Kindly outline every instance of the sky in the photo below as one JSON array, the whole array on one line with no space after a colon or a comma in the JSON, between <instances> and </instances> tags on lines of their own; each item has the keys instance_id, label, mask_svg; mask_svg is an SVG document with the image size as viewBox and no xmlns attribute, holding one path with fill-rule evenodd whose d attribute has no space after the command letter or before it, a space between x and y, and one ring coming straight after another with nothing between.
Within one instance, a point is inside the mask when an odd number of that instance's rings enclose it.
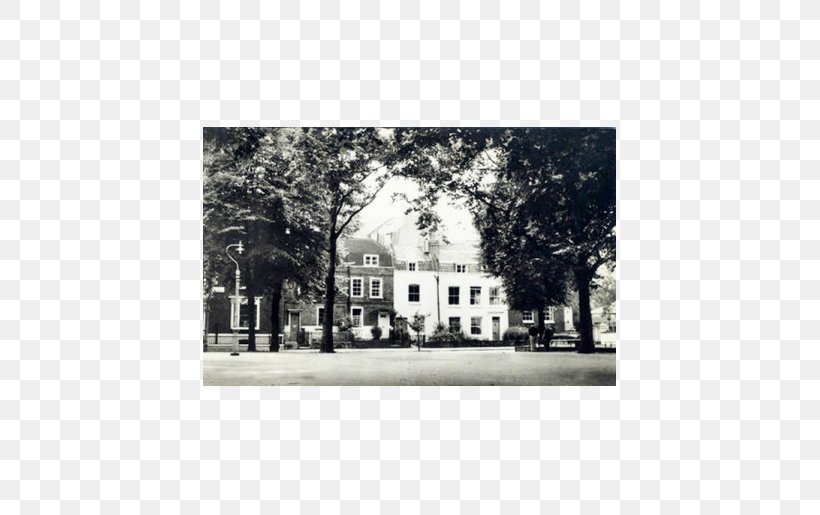
<instances>
[{"instance_id":1,"label":"sky","mask_svg":"<svg viewBox=\"0 0 820 515\"><path fill-rule=\"evenodd\" d=\"M392 200L392 194L400 192L405 193L411 198L418 194L418 188L411 180L400 178L394 178L389 180L385 186L379 193L373 203L364 209L359 216L360 228L354 235L364 237L369 231L393 217L402 216L408 205L401 199ZM473 226L471 216L465 208L444 199L439 204L437 210L443 221L444 232L449 241L454 243L478 240L478 235Z\"/></svg>"}]
</instances>

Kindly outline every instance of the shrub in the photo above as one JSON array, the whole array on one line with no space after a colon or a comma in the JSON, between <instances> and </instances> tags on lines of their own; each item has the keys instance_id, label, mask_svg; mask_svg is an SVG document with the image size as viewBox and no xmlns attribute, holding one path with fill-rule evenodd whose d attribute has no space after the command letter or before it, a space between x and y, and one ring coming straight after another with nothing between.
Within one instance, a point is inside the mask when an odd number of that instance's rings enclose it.
<instances>
[{"instance_id":1,"label":"shrub","mask_svg":"<svg viewBox=\"0 0 820 515\"><path fill-rule=\"evenodd\" d=\"M430 339L432 342L445 343L451 343L462 342L464 339L464 334L459 330L452 330L442 323L438 323Z\"/></svg>"},{"instance_id":2,"label":"shrub","mask_svg":"<svg viewBox=\"0 0 820 515\"><path fill-rule=\"evenodd\" d=\"M521 326L512 326L505 331L503 335L503 342L525 342L528 340L529 336L528 328Z\"/></svg>"},{"instance_id":3,"label":"shrub","mask_svg":"<svg viewBox=\"0 0 820 515\"><path fill-rule=\"evenodd\" d=\"M440 323L436 325L430 339L431 342L445 342L454 341L453 336L443 324Z\"/></svg>"},{"instance_id":4,"label":"shrub","mask_svg":"<svg viewBox=\"0 0 820 515\"><path fill-rule=\"evenodd\" d=\"M382 331L381 327L377 326L373 326L371 329L371 334L374 340L380 340L382 335Z\"/></svg>"}]
</instances>

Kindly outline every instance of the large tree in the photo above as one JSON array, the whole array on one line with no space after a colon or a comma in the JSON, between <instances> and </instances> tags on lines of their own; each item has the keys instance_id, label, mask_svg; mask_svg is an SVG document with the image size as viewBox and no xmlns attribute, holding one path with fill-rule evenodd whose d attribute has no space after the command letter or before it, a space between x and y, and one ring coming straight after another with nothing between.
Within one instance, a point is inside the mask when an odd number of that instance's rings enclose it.
<instances>
[{"instance_id":1,"label":"large tree","mask_svg":"<svg viewBox=\"0 0 820 515\"><path fill-rule=\"evenodd\" d=\"M256 351L255 305L257 295L268 294L271 299L271 351L278 351L279 307L283 286L286 280L309 288L324 268L323 241L324 218L318 215L320 202L311 183L294 164L300 131L290 129L231 128L205 129L204 140L205 185L204 189L205 255L206 269L221 270L226 283L230 268L224 255L226 245L242 240L247 251L239 260L248 301L249 324L248 333L248 351Z\"/></svg>"},{"instance_id":2,"label":"large tree","mask_svg":"<svg viewBox=\"0 0 820 515\"><path fill-rule=\"evenodd\" d=\"M531 256L544 258L565 266L570 273L579 299L580 352L593 352L594 348L590 301L590 295L598 269L608 263L614 263L616 256L616 164L615 131L611 129L528 129L511 131L502 156L499 183L508 183L517 186L525 196L525 200L516 208L516 213L529 219L530 223L524 238L533 242L536 252Z\"/></svg>"},{"instance_id":3,"label":"large tree","mask_svg":"<svg viewBox=\"0 0 820 515\"><path fill-rule=\"evenodd\" d=\"M398 159L404 160L403 173L418 180L424 201L416 204L415 209L425 210L433 206L442 192L464 202L472 213L481 238L482 259L488 271L501 278L513 307L539 309L543 318L543 307L563 299L569 279L578 293L580 310L581 353L594 351L589 292L598 267L615 260L615 132L608 129L548 129L532 128L510 129L409 129L397 129ZM430 223L429 215L421 224Z\"/></svg>"},{"instance_id":4,"label":"large tree","mask_svg":"<svg viewBox=\"0 0 820 515\"><path fill-rule=\"evenodd\" d=\"M313 128L304 130L298 145L299 150L298 159L299 166L304 175L314 181L324 203L322 213L325 218L324 237L327 260L327 267L325 276L323 337L320 352L333 353L334 308L336 295L336 271L339 260L338 244L341 237L354 229L357 215L366 207L371 204L391 173L385 161L391 138L390 131L371 128Z\"/></svg>"}]
</instances>

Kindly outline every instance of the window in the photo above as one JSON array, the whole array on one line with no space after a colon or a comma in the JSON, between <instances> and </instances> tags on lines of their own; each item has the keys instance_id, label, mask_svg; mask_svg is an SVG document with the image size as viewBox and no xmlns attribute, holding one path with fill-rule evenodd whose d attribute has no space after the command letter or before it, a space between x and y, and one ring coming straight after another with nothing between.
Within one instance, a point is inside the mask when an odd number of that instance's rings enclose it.
<instances>
[{"instance_id":1,"label":"window","mask_svg":"<svg viewBox=\"0 0 820 515\"><path fill-rule=\"evenodd\" d=\"M362 307L352 307L351 310L351 314L352 326L356 327L360 327L362 324Z\"/></svg>"},{"instance_id":2,"label":"window","mask_svg":"<svg viewBox=\"0 0 820 515\"><path fill-rule=\"evenodd\" d=\"M317 325L322 326L324 325L324 319L325 309L322 307L318 307L317 310Z\"/></svg>"},{"instance_id":3,"label":"window","mask_svg":"<svg viewBox=\"0 0 820 515\"><path fill-rule=\"evenodd\" d=\"M547 307L545 310L545 322L554 322L554 308L552 307Z\"/></svg>"},{"instance_id":4,"label":"window","mask_svg":"<svg viewBox=\"0 0 820 515\"><path fill-rule=\"evenodd\" d=\"M239 314L239 326L236 325L236 297L231 295L231 314L230 325L232 329L249 329L248 323L249 321L248 312L248 297L240 297ZM255 329L259 330L260 308L262 297L256 297L255 305L256 309L255 318Z\"/></svg>"},{"instance_id":5,"label":"window","mask_svg":"<svg viewBox=\"0 0 820 515\"><path fill-rule=\"evenodd\" d=\"M449 329L454 332L457 332L461 330L461 326L460 317L449 317Z\"/></svg>"},{"instance_id":6,"label":"window","mask_svg":"<svg viewBox=\"0 0 820 515\"><path fill-rule=\"evenodd\" d=\"M481 287L470 287L470 305L480 305L481 295Z\"/></svg>"},{"instance_id":7,"label":"window","mask_svg":"<svg viewBox=\"0 0 820 515\"><path fill-rule=\"evenodd\" d=\"M408 302L420 302L420 285L416 284L410 284L408 287Z\"/></svg>"},{"instance_id":8,"label":"window","mask_svg":"<svg viewBox=\"0 0 820 515\"><path fill-rule=\"evenodd\" d=\"M471 335L481 335L481 322L482 318L480 317L471 317Z\"/></svg>"},{"instance_id":9,"label":"window","mask_svg":"<svg viewBox=\"0 0 820 515\"><path fill-rule=\"evenodd\" d=\"M530 324L534 322L534 318L533 311L529 310L527 311L523 311L522 314L522 322L525 324Z\"/></svg>"},{"instance_id":10,"label":"window","mask_svg":"<svg viewBox=\"0 0 820 515\"><path fill-rule=\"evenodd\" d=\"M382 298L382 278L370 278L370 298Z\"/></svg>"},{"instance_id":11,"label":"window","mask_svg":"<svg viewBox=\"0 0 820 515\"><path fill-rule=\"evenodd\" d=\"M367 266L379 266L379 255L365 254L364 257L364 265Z\"/></svg>"},{"instance_id":12,"label":"window","mask_svg":"<svg viewBox=\"0 0 820 515\"><path fill-rule=\"evenodd\" d=\"M458 305L459 303L460 290L459 287L449 287L448 292L448 301L449 305Z\"/></svg>"},{"instance_id":13,"label":"window","mask_svg":"<svg viewBox=\"0 0 820 515\"><path fill-rule=\"evenodd\" d=\"M493 305L497 305L500 304L500 300L499 289L498 287L490 287L489 290L489 304Z\"/></svg>"},{"instance_id":14,"label":"window","mask_svg":"<svg viewBox=\"0 0 820 515\"><path fill-rule=\"evenodd\" d=\"M408 262L408 271L417 271L417 262Z\"/></svg>"},{"instance_id":15,"label":"window","mask_svg":"<svg viewBox=\"0 0 820 515\"><path fill-rule=\"evenodd\" d=\"M459 273L467 273L468 269L468 265L461 264L457 264L456 267L456 272Z\"/></svg>"},{"instance_id":16,"label":"window","mask_svg":"<svg viewBox=\"0 0 820 515\"><path fill-rule=\"evenodd\" d=\"M362 297L363 295L362 287L363 283L363 279L359 277L360 278L351 278L351 297Z\"/></svg>"}]
</instances>

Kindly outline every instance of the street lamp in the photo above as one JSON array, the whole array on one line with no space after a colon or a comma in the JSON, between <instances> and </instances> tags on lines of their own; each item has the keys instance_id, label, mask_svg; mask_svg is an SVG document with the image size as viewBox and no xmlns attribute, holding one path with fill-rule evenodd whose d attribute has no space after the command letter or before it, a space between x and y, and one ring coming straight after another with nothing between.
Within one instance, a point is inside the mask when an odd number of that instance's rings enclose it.
<instances>
[{"instance_id":1,"label":"street lamp","mask_svg":"<svg viewBox=\"0 0 820 515\"><path fill-rule=\"evenodd\" d=\"M240 280L240 268L238 262L232 257L228 251L233 247L236 247L238 254L242 254L244 250L241 240L238 244L231 244L226 247L226 254L234 263L236 267L235 272L235 300L234 321L232 321L232 327L234 335L234 339L232 356L239 356L239 339L238 330L240 323L240 300L239 296Z\"/></svg>"}]
</instances>

